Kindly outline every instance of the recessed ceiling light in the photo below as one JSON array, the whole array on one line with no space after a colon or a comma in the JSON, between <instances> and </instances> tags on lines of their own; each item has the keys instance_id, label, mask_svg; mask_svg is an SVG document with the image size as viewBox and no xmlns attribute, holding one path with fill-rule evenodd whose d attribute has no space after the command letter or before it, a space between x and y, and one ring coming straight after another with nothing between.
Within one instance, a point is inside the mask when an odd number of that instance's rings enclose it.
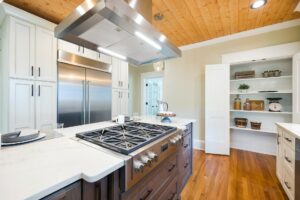
<instances>
[{"instance_id":1,"label":"recessed ceiling light","mask_svg":"<svg viewBox=\"0 0 300 200\"><path fill-rule=\"evenodd\" d=\"M256 1L252 3L250 7L251 9L255 9L259 8L263 6L267 3L267 0L256 0Z\"/></svg>"}]
</instances>

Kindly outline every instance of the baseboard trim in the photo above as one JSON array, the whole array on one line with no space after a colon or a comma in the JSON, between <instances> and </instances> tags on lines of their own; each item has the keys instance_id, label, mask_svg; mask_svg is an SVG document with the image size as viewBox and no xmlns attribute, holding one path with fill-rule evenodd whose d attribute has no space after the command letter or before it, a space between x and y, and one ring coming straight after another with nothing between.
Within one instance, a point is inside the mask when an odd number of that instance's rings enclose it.
<instances>
[{"instance_id":1,"label":"baseboard trim","mask_svg":"<svg viewBox=\"0 0 300 200\"><path fill-rule=\"evenodd\" d=\"M231 144L230 148L241 150L248 151L256 153L264 154L268 155L272 155L274 156L277 155L271 152L269 152L257 150L246 148L236 146L232 145ZM203 140L194 139L193 142L193 149L200 150L205 150L205 141Z\"/></svg>"},{"instance_id":2,"label":"baseboard trim","mask_svg":"<svg viewBox=\"0 0 300 200\"><path fill-rule=\"evenodd\" d=\"M193 139L193 149L201 150L205 150L205 142L202 140L195 139L194 141Z\"/></svg>"}]
</instances>

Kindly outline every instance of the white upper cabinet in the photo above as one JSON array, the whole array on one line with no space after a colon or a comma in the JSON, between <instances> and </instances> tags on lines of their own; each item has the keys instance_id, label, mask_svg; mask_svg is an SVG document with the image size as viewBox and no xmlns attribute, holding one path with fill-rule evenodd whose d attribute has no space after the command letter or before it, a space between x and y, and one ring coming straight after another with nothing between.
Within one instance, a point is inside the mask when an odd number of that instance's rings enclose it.
<instances>
[{"instance_id":1,"label":"white upper cabinet","mask_svg":"<svg viewBox=\"0 0 300 200\"><path fill-rule=\"evenodd\" d=\"M31 128L35 128L34 111L35 111L34 98L34 81L26 80L11 79L10 82L10 94L9 101L10 99L9 108L10 109L9 116L9 131L14 131L22 129Z\"/></svg>"},{"instance_id":2,"label":"white upper cabinet","mask_svg":"<svg viewBox=\"0 0 300 200\"><path fill-rule=\"evenodd\" d=\"M124 61L118 60L120 59L113 58L112 61L112 87L114 88L128 90L128 63Z\"/></svg>"},{"instance_id":3,"label":"white upper cabinet","mask_svg":"<svg viewBox=\"0 0 300 200\"><path fill-rule=\"evenodd\" d=\"M55 128L56 124L56 111L57 107L56 90L56 85L55 83L47 82L36 82L35 94L36 98L36 128L42 131L52 130Z\"/></svg>"},{"instance_id":4,"label":"white upper cabinet","mask_svg":"<svg viewBox=\"0 0 300 200\"><path fill-rule=\"evenodd\" d=\"M56 64L57 66L56 58L57 60L56 45L56 40L53 32L46 29L40 27L36 27L36 54L35 58L36 68L35 73L38 80L55 81L56 81L57 77L57 69Z\"/></svg>"},{"instance_id":5,"label":"white upper cabinet","mask_svg":"<svg viewBox=\"0 0 300 200\"><path fill-rule=\"evenodd\" d=\"M296 123L300 123L300 53L299 53L295 55L294 54L293 61L293 122Z\"/></svg>"},{"instance_id":6,"label":"white upper cabinet","mask_svg":"<svg viewBox=\"0 0 300 200\"><path fill-rule=\"evenodd\" d=\"M10 20L10 50L9 48L10 54L9 58L10 60L10 77L32 78L33 79L35 75L34 72L34 64L35 54L34 50L35 44L35 26L32 24L16 19L11 17Z\"/></svg>"},{"instance_id":7,"label":"white upper cabinet","mask_svg":"<svg viewBox=\"0 0 300 200\"><path fill-rule=\"evenodd\" d=\"M85 57L91 59L109 64L113 63L112 62L112 60L111 56L108 56L104 54L92 50L79 45L62 40L58 40L58 49L71 53Z\"/></svg>"},{"instance_id":8,"label":"white upper cabinet","mask_svg":"<svg viewBox=\"0 0 300 200\"><path fill-rule=\"evenodd\" d=\"M117 117L119 115L128 115L128 90L125 90L113 89L112 94L112 118Z\"/></svg>"}]
</instances>

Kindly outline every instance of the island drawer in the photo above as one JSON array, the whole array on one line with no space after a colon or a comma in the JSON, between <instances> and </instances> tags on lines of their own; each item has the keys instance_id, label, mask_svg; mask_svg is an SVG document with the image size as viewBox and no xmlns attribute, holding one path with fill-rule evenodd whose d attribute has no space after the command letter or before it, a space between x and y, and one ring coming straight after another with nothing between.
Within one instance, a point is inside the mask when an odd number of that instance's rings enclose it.
<instances>
[{"instance_id":1,"label":"island drawer","mask_svg":"<svg viewBox=\"0 0 300 200\"><path fill-rule=\"evenodd\" d=\"M165 161L153 171L149 174L142 180L139 182L132 188L128 191L122 194L121 195L121 199L124 200L146 200L154 199L158 192L159 191L163 188L167 187L166 183L171 179L176 176L177 170L177 160L176 153L169 158Z\"/></svg>"},{"instance_id":2,"label":"island drawer","mask_svg":"<svg viewBox=\"0 0 300 200\"><path fill-rule=\"evenodd\" d=\"M42 199L43 200L77 200L81 200L82 191L81 190L81 181L78 181L70 185L65 187L66 188L60 189L60 190L49 195Z\"/></svg>"},{"instance_id":3,"label":"island drawer","mask_svg":"<svg viewBox=\"0 0 300 200\"><path fill-rule=\"evenodd\" d=\"M285 144L286 144L292 148L292 150L295 150L295 138L292 134L285 130L283 132L283 137Z\"/></svg>"},{"instance_id":4,"label":"island drawer","mask_svg":"<svg viewBox=\"0 0 300 200\"><path fill-rule=\"evenodd\" d=\"M184 136L181 144L181 148L180 153L184 154L186 152L192 149L192 136L190 132L189 134L188 134Z\"/></svg>"},{"instance_id":5,"label":"island drawer","mask_svg":"<svg viewBox=\"0 0 300 200\"><path fill-rule=\"evenodd\" d=\"M185 185L192 173L192 150L188 150L190 151L186 151L183 155L179 155L178 161L178 167L179 173L178 182L180 190L181 192Z\"/></svg>"},{"instance_id":6,"label":"island drawer","mask_svg":"<svg viewBox=\"0 0 300 200\"><path fill-rule=\"evenodd\" d=\"M177 182L178 180L176 176L174 179L167 183L167 188L166 188L163 190L159 192L159 196L156 198L154 199L161 200L173 200L177 199L178 193L178 182Z\"/></svg>"},{"instance_id":7,"label":"island drawer","mask_svg":"<svg viewBox=\"0 0 300 200\"><path fill-rule=\"evenodd\" d=\"M190 123L186 125L186 129L184 131L184 135L192 132L192 123Z\"/></svg>"}]
</instances>

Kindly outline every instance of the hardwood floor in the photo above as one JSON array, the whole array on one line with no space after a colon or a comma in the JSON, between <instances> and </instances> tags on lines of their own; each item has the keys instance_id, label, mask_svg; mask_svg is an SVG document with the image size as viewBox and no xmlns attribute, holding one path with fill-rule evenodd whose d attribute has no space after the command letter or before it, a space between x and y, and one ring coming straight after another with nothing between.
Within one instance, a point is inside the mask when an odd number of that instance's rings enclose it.
<instances>
[{"instance_id":1,"label":"hardwood floor","mask_svg":"<svg viewBox=\"0 0 300 200\"><path fill-rule=\"evenodd\" d=\"M194 154L193 158L194 162L193 174L190 178L182 193L182 200L215 200L219 199L226 200L275 200L288 199L283 190L276 176L275 165L275 157L241 150L232 149L230 157L224 156L205 154L204 151L194 150Z\"/></svg>"}]
</instances>

